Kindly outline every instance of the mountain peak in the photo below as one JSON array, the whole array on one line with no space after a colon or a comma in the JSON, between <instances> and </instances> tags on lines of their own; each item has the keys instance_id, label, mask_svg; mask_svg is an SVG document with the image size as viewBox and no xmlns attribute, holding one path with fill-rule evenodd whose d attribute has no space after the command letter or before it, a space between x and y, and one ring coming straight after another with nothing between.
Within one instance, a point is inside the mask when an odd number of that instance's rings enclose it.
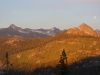
<instances>
[{"instance_id":1,"label":"mountain peak","mask_svg":"<svg viewBox=\"0 0 100 75\"><path fill-rule=\"evenodd\" d=\"M81 25L88 25L86 23L82 23Z\"/></svg>"},{"instance_id":2,"label":"mountain peak","mask_svg":"<svg viewBox=\"0 0 100 75\"><path fill-rule=\"evenodd\" d=\"M83 23L77 28L80 29L82 31L83 31L90 34L95 34L95 32L91 27L84 23Z\"/></svg>"},{"instance_id":3,"label":"mountain peak","mask_svg":"<svg viewBox=\"0 0 100 75\"><path fill-rule=\"evenodd\" d=\"M79 28L83 27L81 28L86 27L92 28L85 23L83 23L79 26Z\"/></svg>"},{"instance_id":4,"label":"mountain peak","mask_svg":"<svg viewBox=\"0 0 100 75\"><path fill-rule=\"evenodd\" d=\"M54 27L52 28L50 29L53 30L54 30L58 28Z\"/></svg>"},{"instance_id":5,"label":"mountain peak","mask_svg":"<svg viewBox=\"0 0 100 75\"><path fill-rule=\"evenodd\" d=\"M15 30L21 30L23 28L19 27L18 27L13 24L11 24L8 28Z\"/></svg>"},{"instance_id":6,"label":"mountain peak","mask_svg":"<svg viewBox=\"0 0 100 75\"><path fill-rule=\"evenodd\" d=\"M9 26L12 27L16 25L12 24Z\"/></svg>"},{"instance_id":7,"label":"mountain peak","mask_svg":"<svg viewBox=\"0 0 100 75\"><path fill-rule=\"evenodd\" d=\"M16 26L13 24L12 23L9 27L14 29Z\"/></svg>"},{"instance_id":8,"label":"mountain peak","mask_svg":"<svg viewBox=\"0 0 100 75\"><path fill-rule=\"evenodd\" d=\"M91 27L84 23L82 23L79 27L73 28L71 28L68 30L67 31L68 34L73 34L86 35L95 35L96 33Z\"/></svg>"}]
</instances>

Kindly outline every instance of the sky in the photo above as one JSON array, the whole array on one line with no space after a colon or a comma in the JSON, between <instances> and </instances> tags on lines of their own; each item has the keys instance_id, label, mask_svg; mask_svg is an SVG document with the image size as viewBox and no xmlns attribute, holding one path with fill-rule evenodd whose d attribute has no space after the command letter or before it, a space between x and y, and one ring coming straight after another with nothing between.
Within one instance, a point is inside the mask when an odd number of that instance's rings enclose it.
<instances>
[{"instance_id":1,"label":"sky","mask_svg":"<svg viewBox=\"0 0 100 75\"><path fill-rule=\"evenodd\" d=\"M73 27L77 27L83 23L85 23L90 26L94 29L100 29L100 0L0 0L0 28L3 28L8 27L12 24L14 24L19 27L26 28L37 29L41 28L48 29L55 27L59 28L60 29L68 29Z\"/></svg>"}]
</instances>

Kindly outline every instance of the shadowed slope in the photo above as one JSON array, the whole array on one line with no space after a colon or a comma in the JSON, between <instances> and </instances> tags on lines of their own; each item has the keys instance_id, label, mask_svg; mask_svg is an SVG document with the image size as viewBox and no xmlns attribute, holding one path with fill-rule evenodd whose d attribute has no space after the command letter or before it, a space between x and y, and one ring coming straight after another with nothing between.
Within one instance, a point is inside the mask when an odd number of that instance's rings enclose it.
<instances>
[{"instance_id":1,"label":"shadowed slope","mask_svg":"<svg viewBox=\"0 0 100 75\"><path fill-rule=\"evenodd\" d=\"M90 57L86 58L74 63L73 64L69 66L71 73L71 75L100 75L100 56L96 56L94 57Z\"/></svg>"}]
</instances>

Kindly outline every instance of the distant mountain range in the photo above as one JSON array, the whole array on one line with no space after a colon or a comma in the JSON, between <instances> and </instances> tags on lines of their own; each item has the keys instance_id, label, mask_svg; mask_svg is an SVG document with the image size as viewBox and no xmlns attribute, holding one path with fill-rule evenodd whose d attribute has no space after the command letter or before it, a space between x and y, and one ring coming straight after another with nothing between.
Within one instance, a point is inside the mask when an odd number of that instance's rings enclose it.
<instances>
[{"instance_id":1,"label":"distant mountain range","mask_svg":"<svg viewBox=\"0 0 100 75\"><path fill-rule=\"evenodd\" d=\"M20 27L18 27L13 24L12 24L7 28L1 28L0 31L0 36L4 36L17 37L33 38L41 38L54 36L61 33L63 31L65 30L61 30L58 28L54 27L50 29L33 29L27 28L23 29ZM100 35L100 30L99 29L93 30L91 27L84 23L82 23L79 27L73 28L68 29L66 33L69 34L73 34L77 35L75 34L82 35L88 35L86 34L91 35L96 35L94 36Z\"/></svg>"},{"instance_id":2,"label":"distant mountain range","mask_svg":"<svg viewBox=\"0 0 100 75\"><path fill-rule=\"evenodd\" d=\"M32 38L40 38L47 37L54 36L62 32L63 31L59 29L55 27L54 27L50 29L31 29L29 28L23 29L20 27L18 27L13 24L12 24L7 28L1 28L0 30L0 34L1 36L5 36L18 37Z\"/></svg>"}]
</instances>

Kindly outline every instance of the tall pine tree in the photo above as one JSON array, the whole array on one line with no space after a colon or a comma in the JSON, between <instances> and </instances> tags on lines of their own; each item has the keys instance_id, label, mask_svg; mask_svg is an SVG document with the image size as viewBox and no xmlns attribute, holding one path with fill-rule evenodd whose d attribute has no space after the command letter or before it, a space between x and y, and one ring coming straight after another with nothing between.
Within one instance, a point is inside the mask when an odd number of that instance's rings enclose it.
<instances>
[{"instance_id":1,"label":"tall pine tree","mask_svg":"<svg viewBox=\"0 0 100 75\"><path fill-rule=\"evenodd\" d=\"M62 53L60 57L59 64L58 65L59 71L58 75L69 75L67 62L67 58L65 50L63 49Z\"/></svg>"},{"instance_id":2,"label":"tall pine tree","mask_svg":"<svg viewBox=\"0 0 100 75\"><path fill-rule=\"evenodd\" d=\"M7 51L5 55L6 61L6 65L5 74L8 75L8 70L9 70L8 66L9 64L9 56Z\"/></svg>"}]
</instances>

